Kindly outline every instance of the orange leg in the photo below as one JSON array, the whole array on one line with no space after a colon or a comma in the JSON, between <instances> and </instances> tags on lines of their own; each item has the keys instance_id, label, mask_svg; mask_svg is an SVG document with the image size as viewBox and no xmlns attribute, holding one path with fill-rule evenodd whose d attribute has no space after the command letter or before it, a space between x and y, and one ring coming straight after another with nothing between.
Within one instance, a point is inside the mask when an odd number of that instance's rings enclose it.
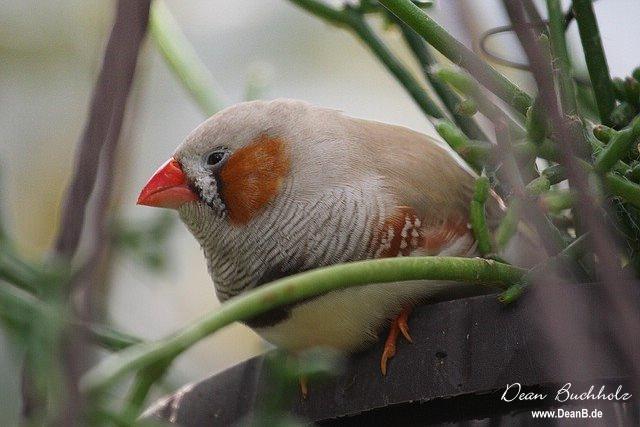
<instances>
[{"instance_id":1,"label":"orange leg","mask_svg":"<svg viewBox=\"0 0 640 427\"><path fill-rule=\"evenodd\" d=\"M392 322L390 328L388 336L385 342L384 349L380 363L381 373L386 376L388 360L394 356L396 352L396 341L400 332L409 342L413 342L411 336L410 336L407 322L408 318L412 311L412 307L407 305Z\"/></svg>"},{"instance_id":2,"label":"orange leg","mask_svg":"<svg viewBox=\"0 0 640 427\"><path fill-rule=\"evenodd\" d=\"M308 394L308 391L307 378L303 376L300 376L299 381L300 389L303 399L306 399Z\"/></svg>"}]
</instances>

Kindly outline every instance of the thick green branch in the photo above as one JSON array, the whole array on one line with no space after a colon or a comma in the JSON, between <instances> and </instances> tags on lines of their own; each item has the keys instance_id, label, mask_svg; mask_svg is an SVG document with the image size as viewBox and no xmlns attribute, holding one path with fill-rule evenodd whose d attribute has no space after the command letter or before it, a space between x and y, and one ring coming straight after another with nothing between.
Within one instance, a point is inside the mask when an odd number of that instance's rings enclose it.
<instances>
[{"instance_id":1,"label":"thick green branch","mask_svg":"<svg viewBox=\"0 0 640 427\"><path fill-rule=\"evenodd\" d=\"M462 157L476 172L480 173L485 165L490 160L492 148L490 143L482 141L470 141L465 134L451 122L445 120L436 124L435 128L438 133L452 149Z\"/></svg>"},{"instance_id":2,"label":"thick green branch","mask_svg":"<svg viewBox=\"0 0 640 427\"><path fill-rule=\"evenodd\" d=\"M82 379L81 386L86 392L96 392L106 389L128 373L139 370L163 360L170 360L202 339L232 322L251 318L277 307L337 289L366 284L398 282L412 280L445 280L484 285L493 284L509 285L518 282L525 273L523 269L489 260L451 257L402 257L349 263L322 268L288 277L258 288L226 302L218 309L166 339L151 343L134 346L111 356L89 371Z\"/></svg>"},{"instance_id":3,"label":"thick green branch","mask_svg":"<svg viewBox=\"0 0 640 427\"><path fill-rule=\"evenodd\" d=\"M557 73L560 86L561 95L561 99L565 114L572 115L577 114L577 106L575 90L566 42L564 25L565 19L561 6L560 0L547 0L547 6L549 18L549 24L551 44L554 63L557 64Z\"/></svg>"},{"instance_id":4,"label":"thick green branch","mask_svg":"<svg viewBox=\"0 0 640 427\"><path fill-rule=\"evenodd\" d=\"M212 75L206 66L202 63L194 49L180 29L174 18L162 0L154 0L150 15L149 29L152 36L156 43L159 50L171 68L202 110L209 116L223 108L224 104L217 96L218 91Z\"/></svg>"},{"instance_id":5,"label":"thick green branch","mask_svg":"<svg viewBox=\"0 0 640 427\"><path fill-rule=\"evenodd\" d=\"M597 172L604 173L612 169L620 159L627 155L633 144L638 142L640 138L640 115L626 128L614 134L607 145L603 147L601 152L599 154L595 163L595 169Z\"/></svg>"},{"instance_id":6,"label":"thick green branch","mask_svg":"<svg viewBox=\"0 0 640 427\"><path fill-rule=\"evenodd\" d=\"M483 61L473 52L453 37L418 7L409 0L379 0L380 3L419 34L428 43L450 60L473 74L477 79L481 83L504 101L522 114L526 113L527 108L531 105L533 99L516 85Z\"/></svg>"},{"instance_id":7,"label":"thick green branch","mask_svg":"<svg viewBox=\"0 0 640 427\"><path fill-rule=\"evenodd\" d=\"M470 207L470 221L473 233L478 245L478 251L484 256L492 252L492 245L491 236L487 224L485 208L485 204L489 194L490 186L488 178L486 176L482 176L477 179L473 198Z\"/></svg>"},{"instance_id":8,"label":"thick green branch","mask_svg":"<svg viewBox=\"0 0 640 427\"><path fill-rule=\"evenodd\" d=\"M584 52L587 67L595 95L595 99L600 117L602 123L607 125L611 124L610 116L615 106L615 97L607 62L602 43L596 18L593 9L592 0L574 0L573 5L573 9L577 23Z\"/></svg>"},{"instance_id":9,"label":"thick green branch","mask_svg":"<svg viewBox=\"0 0 640 427\"><path fill-rule=\"evenodd\" d=\"M37 292L37 285L39 278L37 270L27 263L22 260L14 251L10 241L0 242L0 279L4 280L30 292Z\"/></svg>"}]
</instances>

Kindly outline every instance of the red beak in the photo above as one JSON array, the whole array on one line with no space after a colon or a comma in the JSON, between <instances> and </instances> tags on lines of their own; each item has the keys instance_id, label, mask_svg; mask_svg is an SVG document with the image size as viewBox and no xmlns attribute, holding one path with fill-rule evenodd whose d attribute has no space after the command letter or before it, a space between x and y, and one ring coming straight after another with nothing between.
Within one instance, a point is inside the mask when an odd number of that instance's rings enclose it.
<instances>
[{"instance_id":1,"label":"red beak","mask_svg":"<svg viewBox=\"0 0 640 427\"><path fill-rule=\"evenodd\" d=\"M172 158L158 169L150 179L142 190L137 201L138 205L176 209L186 202L195 201L199 199L198 195L189 187L186 177L180 165L175 159Z\"/></svg>"}]
</instances>

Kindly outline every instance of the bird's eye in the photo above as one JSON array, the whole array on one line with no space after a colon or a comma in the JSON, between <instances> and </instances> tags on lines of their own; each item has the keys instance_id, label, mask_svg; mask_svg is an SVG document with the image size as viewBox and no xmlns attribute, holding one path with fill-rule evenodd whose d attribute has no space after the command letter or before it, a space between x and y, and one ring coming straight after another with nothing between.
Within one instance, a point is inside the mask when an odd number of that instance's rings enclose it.
<instances>
[{"instance_id":1,"label":"bird's eye","mask_svg":"<svg viewBox=\"0 0 640 427\"><path fill-rule=\"evenodd\" d=\"M224 159L225 155L225 151L214 151L207 156L206 161L207 165L212 166L217 164Z\"/></svg>"}]
</instances>

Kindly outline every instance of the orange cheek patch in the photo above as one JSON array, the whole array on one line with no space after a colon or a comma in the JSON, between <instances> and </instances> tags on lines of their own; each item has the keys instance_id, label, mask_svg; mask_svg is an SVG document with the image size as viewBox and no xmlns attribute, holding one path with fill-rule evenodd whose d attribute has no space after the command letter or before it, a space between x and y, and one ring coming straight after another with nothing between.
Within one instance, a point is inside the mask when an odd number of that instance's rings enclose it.
<instances>
[{"instance_id":1,"label":"orange cheek patch","mask_svg":"<svg viewBox=\"0 0 640 427\"><path fill-rule=\"evenodd\" d=\"M246 224L270 201L277 195L283 180L289 171L289 160L282 140L265 136L261 136L260 138L248 145L236 151L228 160L221 170L220 175L222 182L222 194L231 222L237 224Z\"/></svg>"}]
</instances>

